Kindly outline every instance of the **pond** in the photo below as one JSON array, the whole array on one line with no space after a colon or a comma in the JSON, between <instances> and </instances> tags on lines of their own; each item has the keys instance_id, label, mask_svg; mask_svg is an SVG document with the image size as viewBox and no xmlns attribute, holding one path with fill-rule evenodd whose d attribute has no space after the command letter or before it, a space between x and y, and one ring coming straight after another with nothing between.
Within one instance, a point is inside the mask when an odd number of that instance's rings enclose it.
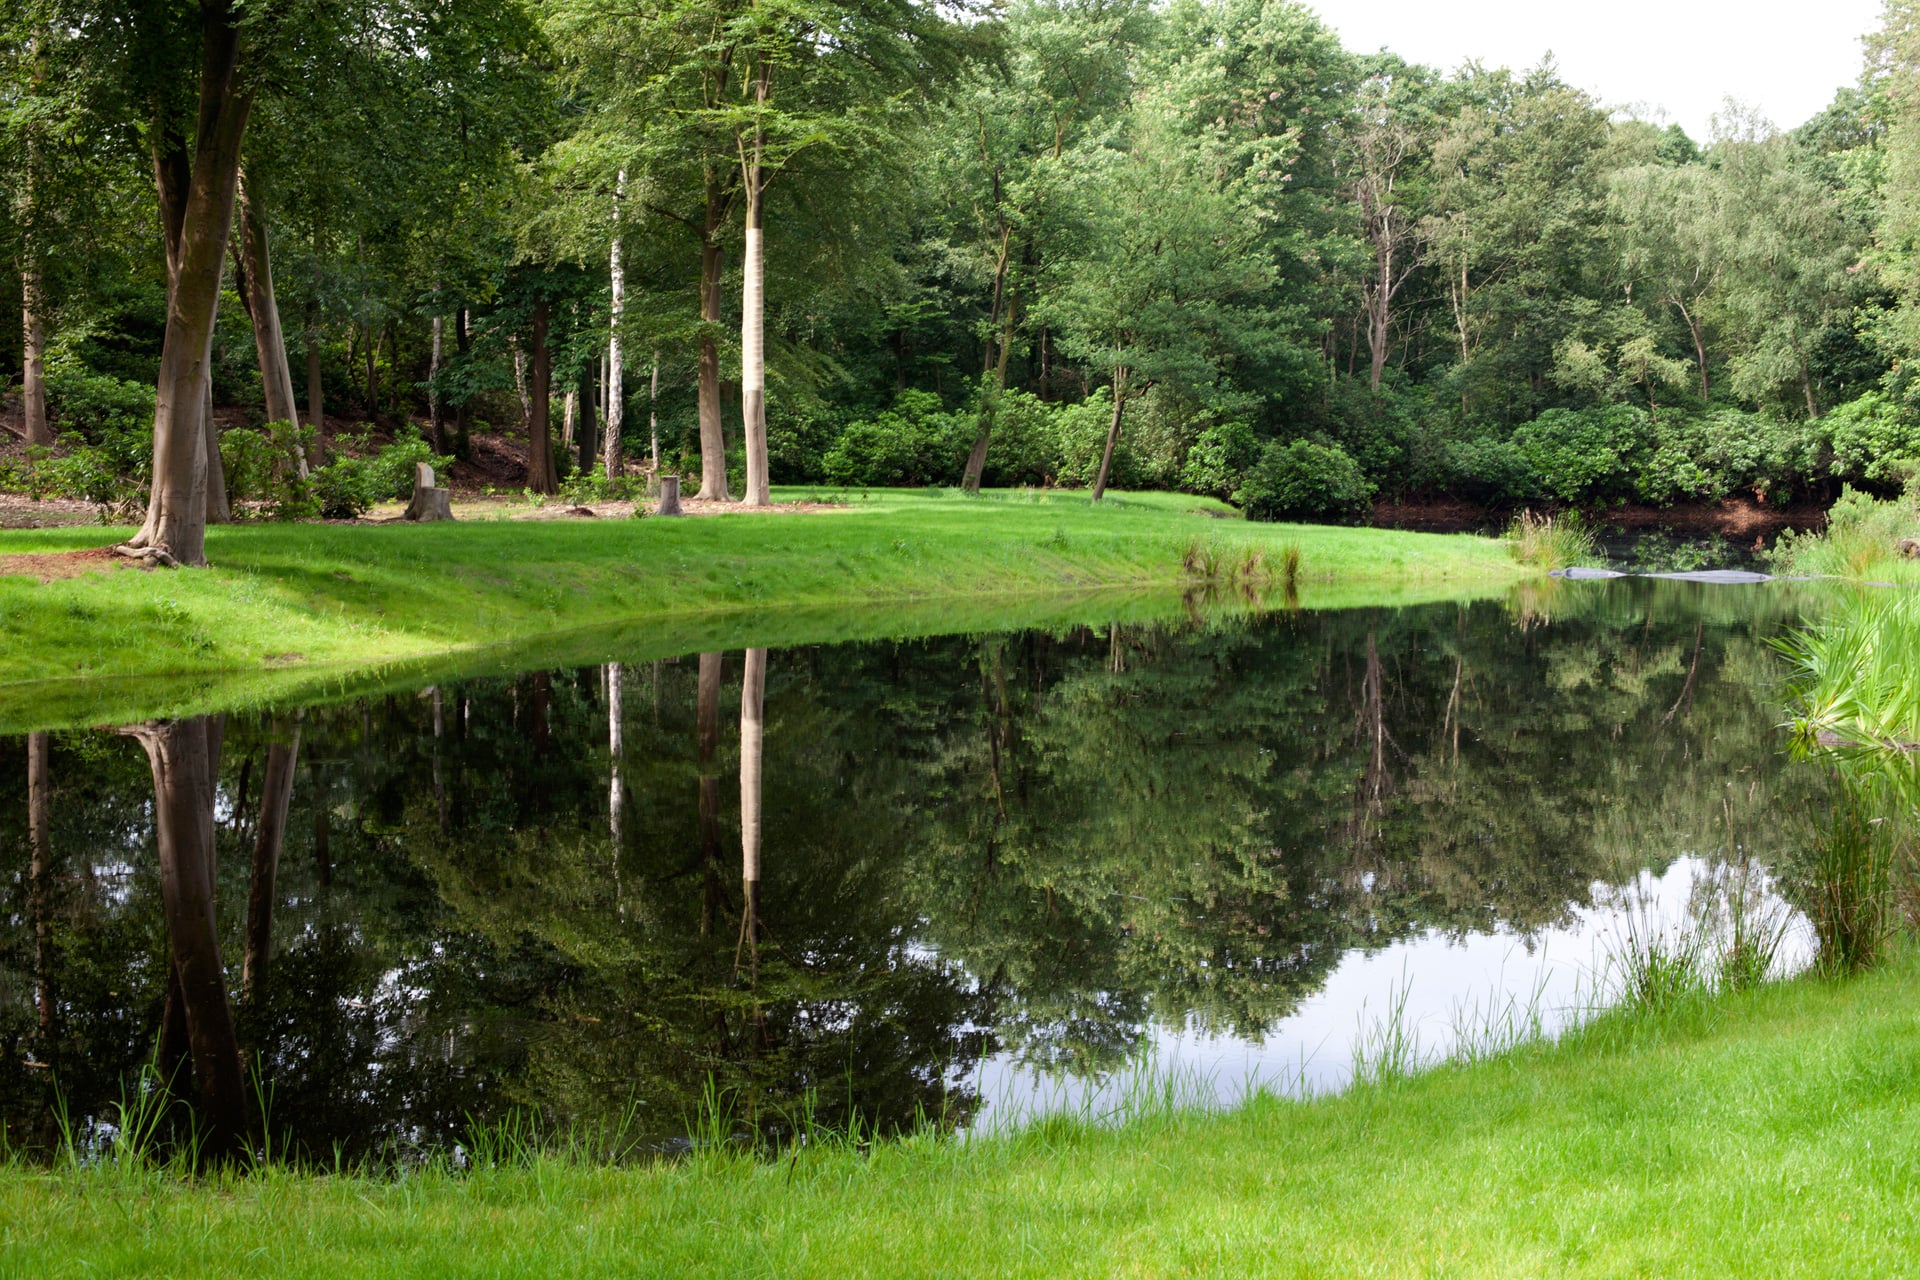
<instances>
[{"instance_id":1,"label":"pond","mask_svg":"<svg viewBox=\"0 0 1920 1280\"><path fill-rule=\"evenodd\" d=\"M262 1108L282 1150L390 1158L451 1147L476 1126L521 1124L669 1149L698 1132L778 1133L795 1124L976 1127L1054 1106L1097 1107L1152 1072L1229 1099L1248 1088L1336 1089L1397 1027L1433 1054L1536 1020L1548 1030L1604 994L1608 937L1636 912L1680 910L1707 869L1730 860L1777 867L1805 845L1828 784L1785 752L1782 662L1768 643L1801 619L1795 588L1623 580L1532 585L1504 601L1112 623L1010 633L729 652L467 679L315 705L0 739L0 866L8 899L0 940L0 1119L15 1146L99 1138L154 1070L195 1106Z\"/></svg>"}]
</instances>

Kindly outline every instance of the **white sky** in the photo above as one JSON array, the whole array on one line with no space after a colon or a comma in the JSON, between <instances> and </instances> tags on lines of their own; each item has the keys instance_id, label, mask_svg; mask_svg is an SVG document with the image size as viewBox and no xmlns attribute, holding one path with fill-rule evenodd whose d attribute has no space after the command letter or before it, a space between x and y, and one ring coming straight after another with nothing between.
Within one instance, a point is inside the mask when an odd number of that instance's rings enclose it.
<instances>
[{"instance_id":1,"label":"white sky","mask_svg":"<svg viewBox=\"0 0 1920 1280\"><path fill-rule=\"evenodd\" d=\"M1795 127L1828 105L1837 87L1857 81L1862 63L1861 37L1878 26L1882 0L1615 0L1611 3L1571 3L1567 0L1307 0L1352 50L1369 53L1384 47L1406 59L1451 72L1473 57L1490 66L1532 67L1551 50L1566 81L1595 93L1608 106L1639 106L1641 114L1678 122L1699 143L1709 137L1709 119L1728 95L1755 108L1781 128Z\"/></svg>"}]
</instances>

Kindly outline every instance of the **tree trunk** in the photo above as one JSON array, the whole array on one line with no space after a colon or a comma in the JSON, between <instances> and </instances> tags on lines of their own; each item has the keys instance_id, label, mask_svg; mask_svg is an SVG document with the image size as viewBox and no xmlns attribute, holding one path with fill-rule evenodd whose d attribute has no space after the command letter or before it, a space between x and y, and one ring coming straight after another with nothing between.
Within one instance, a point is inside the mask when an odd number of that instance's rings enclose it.
<instances>
[{"instance_id":1,"label":"tree trunk","mask_svg":"<svg viewBox=\"0 0 1920 1280\"><path fill-rule=\"evenodd\" d=\"M1673 302L1682 315L1687 326L1695 349L1701 398L1706 401L1710 395L1707 356L1704 340L1703 327L1681 299L1674 297Z\"/></svg>"},{"instance_id":2,"label":"tree trunk","mask_svg":"<svg viewBox=\"0 0 1920 1280\"><path fill-rule=\"evenodd\" d=\"M164 547L182 565L203 565L208 446L199 415L210 358L214 316L233 212L241 146L252 97L239 78L240 31L238 15L225 0L205 0L201 6L202 46L198 123L193 144L190 177L180 219L180 253L169 300L156 395L153 478L146 523L131 545Z\"/></svg>"},{"instance_id":3,"label":"tree trunk","mask_svg":"<svg viewBox=\"0 0 1920 1280\"><path fill-rule=\"evenodd\" d=\"M377 420L378 414L377 356L380 343L381 333L369 320L368 329L368 339L365 349L366 387L366 402L368 417Z\"/></svg>"},{"instance_id":4,"label":"tree trunk","mask_svg":"<svg viewBox=\"0 0 1920 1280\"><path fill-rule=\"evenodd\" d=\"M557 491L558 484L550 435L549 406L551 375L551 356L547 341L550 306L547 300L542 299L535 305L533 313L529 422L529 488L538 493L550 494Z\"/></svg>"},{"instance_id":5,"label":"tree trunk","mask_svg":"<svg viewBox=\"0 0 1920 1280\"><path fill-rule=\"evenodd\" d=\"M51 975L51 926L47 887L51 866L51 828L50 735L44 731L26 735L27 752L29 873L29 909L34 935L34 967L38 1032L43 1042L51 1041L55 1003Z\"/></svg>"},{"instance_id":6,"label":"tree trunk","mask_svg":"<svg viewBox=\"0 0 1920 1280\"><path fill-rule=\"evenodd\" d=\"M264 994L271 951L271 937L277 868L283 846L301 732L299 723L282 720L274 724L265 768L259 818L255 831L250 873L242 984L247 1000L257 1002Z\"/></svg>"},{"instance_id":7,"label":"tree trunk","mask_svg":"<svg viewBox=\"0 0 1920 1280\"><path fill-rule=\"evenodd\" d=\"M23 396L25 439L28 445L50 446L53 442L48 420L44 373L44 333L37 275L30 267L22 271L23 321Z\"/></svg>"},{"instance_id":8,"label":"tree trunk","mask_svg":"<svg viewBox=\"0 0 1920 1280\"><path fill-rule=\"evenodd\" d=\"M657 405L659 382L659 357L657 349L653 354L650 379L649 408L650 459L652 470L657 474L660 462Z\"/></svg>"},{"instance_id":9,"label":"tree trunk","mask_svg":"<svg viewBox=\"0 0 1920 1280\"><path fill-rule=\"evenodd\" d=\"M456 407L455 422L455 455L464 458L469 454L471 413L469 397L463 397ZM468 308L461 306L455 312L455 337L458 354L464 359L470 353L469 314Z\"/></svg>"},{"instance_id":10,"label":"tree trunk","mask_svg":"<svg viewBox=\"0 0 1920 1280\"><path fill-rule=\"evenodd\" d=\"M244 262L243 295L253 327L267 420L292 425L298 422L295 393L272 275L268 234L254 202L247 196L243 177L239 183L238 202L241 256ZM304 451L298 448L296 435L295 464L302 480L310 473Z\"/></svg>"},{"instance_id":11,"label":"tree trunk","mask_svg":"<svg viewBox=\"0 0 1920 1280\"><path fill-rule=\"evenodd\" d=\"M324 424L323 384L318 325L318 309L316 304L308 303L305 335L307 392L306 399L307 423L313 432L316 443L324 437Z\"/></svg>"},{"instance_id":12,"label":"tree trunk","mask_svg":"<svg viewBox=\"0 0 1920 1280\"><path fill-rule=\"evenodd\" d=\"M742 369L742 407L746 459L744 504L753 507L770 506L770 487L765 408L764 237L764 131L757 126L750 151L743 147L743 176L746 196L741 333ZM754 92L759 106L764 108L768 96L771 62L762 61Z\"/></svg>"},{"instance_id":13,"label":"tree trunk","mask_svg":"<svg viewBox=\"0 0 1920 1280\"><path fill-rule=\"evenodd\" d=\"M163 904L173 970L178 982L179 1007L199 1093L198 1123L206 1159L217 1162L232 1159L243 1151L246 1115L244 1082L215 920L213 779L216 721L201 717L173 722L155 722L130 730L148 752L155 788L155 823Z\"/></svg>"},{"instance_id":14,"label":"tree trunk","mask_svg":"<svg viewBox=\"0 0 1920 1280\"><path fill-rule=\"evenodd\" d=\"M578 393L580 409L573 446L577 457L590 469L597 454L596 442L599 433L598 402L597 396L598 382L597 360L590 360L582 370Z\"/></svg>"},{"instance_id":15,"label":"tree trunk","mask_svg":"<svg viewBox=\"0 0 1920 1280\"><path fill-rule=\"evenodd\" d=\"M740 723L740 774L743 900L741 938L749 959L750 971L757 979L761 866L764 704L767 649L755 648L745 652Z\"/></svg>"},{"instance_id":16,"label":"tree trunk","mask_svg":"<svg viewBox=\"0 0 1920 1280\"><path fill-rule=\"evenodd\" d=\"M620 200L624 194L625 172L622 168L617 177L613 211L613 232L610 251L611 317L607 372L608 382L607 419L603 443L604 464L606 477L612 481L620 472L624 409L622 381L623 365L620 329L625 303L625 280L620 233Z\"/></svg>"},{"instance_id":17,"label":"tree trunk","mask_svg":"<svg viewBox=\"0 0 1920 1280\"><path fill-rule=\"evenodd\" d=\"M562 398L563 416L561 443L563 449L570 450L574 447L576 436L576 426L579 396L577 388L568 390Z\"/></svg>"},{"instance_id":18,"label":"tree trunk","mask_svg":"<svg viewBox=\"0 0 1920 1280\"><path fill-rule=\"evenodd\" d=\"M712 335L721 318L723 261L719 241L727 203L718 177L710 171L706 177L707 210L702 237L701 296L702 333L700 338L697 398L701 461L701 483L695 499L726 502L729 496L721 402L719 355Z\"/></svg>"},{"instance_id":19,"label":"tree trunk","mask_svg":"<svg viewBox=\"0 0 1920 1280\"><path fill-rule=\"evenodd\" d=\"M226 486L218 425L214 415L211 391L211 377L205 380L200 416L205 439L206 461L206 522L211 525L231 523L232 518L230 501Z\"/></svg>"},{"instance_id":20,"label":"tree trunk","mask_svg":"<svg viewBox=\"0 0 1920 1280\"><path fill-rule=\"evenodd\" d=\"M1012 333L1012 312L1010 304L1006 309L1005 329L1000 338L1000 350L996 361L991 331L984 350L980 408L977 420L976 437L964 470L962 488L967 494L977 494L980 488L1000 394L1004 389L1008 354ZM1003 221L1001 241L997 258L989 319L990 328L999 319L1005 300L1005 284L1010 258L1011 226Z\"/></svg>"},{"instance_id":21,"label":"tree trunk","mask_svg":"<svg viewBox=\"0 0 1920 1280\"><path fill-rule=\"evenodd\" d=\"M720 846L718 778L714 771L719 739L719 706L723 672L723 655L718 653L699 654L696 705L696 732L698 771L698 818L705 887L700 930L703 937L710 936L719 898L718 869Z\"/></svg>"},{"instance_id":22,"label":"tree trunk","mask_svg":"<svg viewBox=\"0 0 1920 1280\"><path fill-rule=\"evenodd\" d=\"M1376 244L1376 270L1378 274L1369 294L1367 311L1370 364L1370 391L1378 396L1389 351L1394 262L1391 224L1387 224L1381 234L1389 239Z\"/></svg>"},{"instance_id":23,"label":"tree trunk","mask_svg":"<svg viewBox=\"0 0 1920 1280\"><path fill-rule=\"evenodd\" d=\"M1112 460L1121 431L1126 392L1127 369L1123 366L1116 366L1113 384L1114 403L1100 466L1092 494L1092 501L1097 502L1103 498L1109 479Z\"/></svg>"},{"instance_id":24,"label":"tree trunk","mask_svg":"<svg viewBox=\"0 0 1920 1280\"><path fill-rule=\"evenodd\" d=\"M438 382L443 362L443 341L444 321L441 315L437 314L432 317L428 388L429 404L429 434L433 450L436 454L445 455L447 451L442 400L438 387Z\"/></svg>"}]
</instances>

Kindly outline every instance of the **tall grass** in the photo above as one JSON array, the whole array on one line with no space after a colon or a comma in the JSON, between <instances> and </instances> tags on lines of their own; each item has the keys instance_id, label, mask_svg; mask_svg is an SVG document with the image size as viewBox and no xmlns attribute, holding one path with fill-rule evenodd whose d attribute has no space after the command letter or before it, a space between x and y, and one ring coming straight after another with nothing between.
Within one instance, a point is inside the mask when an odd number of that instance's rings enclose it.
<instances>
[{"instance_id":1,"label":"tall grass","mask_svg":"<svg viewBox=\"0 0 1920 1280\"><path fill-rule=\"evenodd\" d=\"M1832 823L1817 841L1801 887L1804 905L1820 942L1819 962L1822 970L1835 975L1861 972L1880 962L1894 929L1893 889L1895 870L1910 840L1906 823L1873 814L1872 802L1858 787L1843 785L1836 799Z\"/></svg>"},{"instance_id":2,"label":"tall grass","mask_svg":"<svg viewBox=\"0 0 1920 1280\"><path fill-rule=\"evenodd\" d=\"M1822 969L1832 972L1856 972L1879 962L1897 923L1896 894L1914 883L1913 828L1920 811L1920 597L1890 592L1856 597L1833 610L1817 625L1776 643L1793 664L1791 725L1798 751L1831 767L1838 781L1832 817L1798 869L1796 890L1820 940Z\"/></svg>"},{"instance_id":3,"label":"tall grass","mask_svg":"<svg viewBox=\"0 0 1920 1280\"><path fill-rule=\"evenodd\" d=\"M1562 569L1591 562L1597 558L1597 544L1577 512L1569 511L1557 515L1539 515L1529 509L1521 512L1510 525L1505 535L1513 559L1522 565L1549 570Z\"/></svg>"},{"instance_id":4,"label":"tall grass","mask_svg":"<svg viewBox=\"0 0 1920 1280\"><path fill-rule=\"evenodd\" d=\"M1827 528L1820 532L1783 532L1769 556L1775 568L1785 574L1847 578L1912 578L1914 563L1903 556L1898 545L1901 539L1920 535L1920 518L1916 518L1916 499L1920 497L1910 485L1908 492L1895 499L1881 500L1847 486L1829 512Z\"/></svg>"}]
</instances>

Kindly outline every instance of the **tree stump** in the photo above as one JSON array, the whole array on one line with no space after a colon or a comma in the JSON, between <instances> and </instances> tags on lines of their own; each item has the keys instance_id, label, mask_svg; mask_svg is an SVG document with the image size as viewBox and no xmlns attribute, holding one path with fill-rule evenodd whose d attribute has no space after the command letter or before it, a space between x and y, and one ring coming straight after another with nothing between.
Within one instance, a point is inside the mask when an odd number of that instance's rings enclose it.
<instances>
[{"instance_id":1,"label":"tree stump","mask_svg":"<svg viewBox=\"0 0 1920 1280\"><path fill-rule=\"evenodd\" d=\"M659 476L659 497L655 513L659 516L684 516L680 501L680 476L672 474Z\"/></svg>"},{"instance_id":2,"label":"tree stump","mask_svg":"<svg viewBox=\"0 0 1920 1280\"><path fill-rule=\"evenodd\" d=\"M454 519L450 506L451 493L449 489L436 487L434 471L429 463L417 463L413 496L403 516L407 521L450 521Z\"/></svg>"}]
</instances>

